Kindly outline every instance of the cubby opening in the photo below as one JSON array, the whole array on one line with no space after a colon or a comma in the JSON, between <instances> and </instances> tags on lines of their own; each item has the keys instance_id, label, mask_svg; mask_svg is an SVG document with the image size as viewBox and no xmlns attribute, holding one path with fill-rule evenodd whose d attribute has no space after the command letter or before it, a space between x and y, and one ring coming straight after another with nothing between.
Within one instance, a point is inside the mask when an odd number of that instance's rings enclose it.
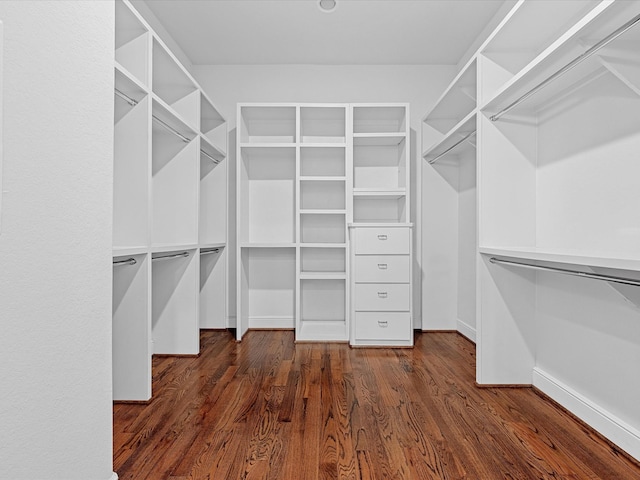
<instances>
[{"instance_id":1,"label":"cubby opening","mask_svg":"<svg viewBox=\"0 0 640 480\"><path fill-rule=\"evenodd\" d=\"M353 215L355 223L403 223L408 221L406 214L406 197L382 197L358 196L354 198L354 210Z\"/></svg>"},{"instance_id":2,"label":"cubby opening","mask_svg":"<svg viewBox=\"0 0 640 480\"><path fill-rule=\"evenodd\" d=\"M345 281L342 279L304 279L300 281L301 313L301 322L340 322L344 323L346 318L345 291Z\"/></svg>"},{"instance_id":3,"label":"cubby opening","mask_svg":"<svg viewBox=\"0 0 640 480\"><path fill-rule=\"evenodd\" d=\"M205 138L206 142L211 144L211 148L217 151L217 156L215 152L209 152L215 157L219 156L224 157L227 151L227 130L226 121L202 92L200 94L200 131Z\"/></svg>"},{"instance_id":4,"label":"cubby opening","mask_svg":"<svg viewBox=\"0 0 640 480\"><path fill-rule=\"evenodd\" d=\"M149 239L148 229L149 225L149 187L150 165L149 136L149 100L147 96L140 98L137 105L131 105L124 100L116 96L114 135L114 173L113 186L114 190L113 221L113 247L139 247L148 245ZM116 85L124 89L123 82L116 80Z\"/></svg>"},{"instance_id":5,"label":"cubby opening","mask_svg":"<svg viewBox=\"0 0 640 480\"><path fill-rule=\"evenodd\" d=\"M354 193L360 190L383 190L405 188L406 174L406 141L403 137L399 142L376 144L365 143L361 144L354 142L353 153L354 176L353 181Z\"/></svg>"},{"instance_id":6,"label":"cubby opening","mask_svg":"<svg viewBox=\"0 0 640 480\"><path fill-rule=\"evenodd\" d=\"M243 316L242 324L252 328L295 328L296 248L267 248L241 247L240 271L241 275L239 297L240 304L239 315Z\"/></svg>"},{"instance_id":7,"label":"cubby opening","mask_svg":"<svg viewBox=\"0 0 640 480\"><path fill-rule=\"evenodd\" d=\"M198 287L198 278L199 262L196 249L186 251L172 251L153 254L152 267L152 322L153 354L159 354L178 355L183 354L197 354L199 350Z\"/></svg>"},{"instance_id":8,"label":"cubby opening","mask_svg":"<svg viewBox=\"0 0 640 480\"><path fill-rule=\"evenodd\" d=\"M145 401L151 399L151 359L152 355L151 346L150 315L148 300L149 294L150 274L148 254L141 254L132 256L114 257L113 275L112 322L113 399L117 401ZM121 263L131 259L136 263Z\"/></svg>"},{"instance_id":9,"label":"cubby opening","mask_svg":"<svg viewBox=\"0 0 640 480\"><path fill-rule=\"evenodd\" d=\"M301 143L335 143L344 144L346 140L346 108L343 106L339 107L317 106L309 107L300 107L301 139Z\"/></svg>"},{"instance_id":10,"label":"cubby opening","mask_svg":"<svg viewBox=\"0 0 640 480\"><path fill-rule=\"evenodd\" d=\"M353 110L353 134L397 133L404 133L406 130L406 108L403 106L356 106Z\"/></svg>"},{"instance_id":11,"label":"cubby opening","mask_svg":"<svg viewBox=\"0 0 640 480\"><path fill-rule=\"evenodd\" d=\"M445 91L429 114L423 119L423 123L427 130L423 133L423 137L429 144L433 143L440 137L448 132L476 108L477 73L477 62L474 58L456 78L449 88ZM434 140L429 142L430 137Z\"/></svg>"},{"instance_id":12,"label":"cubby opening","mask_svg":"<svg viewBox=\"0 0 640 480\"><path fill-rule=\"evenodd\" d=\"M142 85L147 86L149 82L147 64L148 66L148 57L149 31L131 10L130 8L121 1L117 1L115 5L115 61L129 73L135 77Z\"/></svg>"},{"instance_id":13,"label":"cubby opening","mask_svg":"<svg viewBox=\"0 0 640 480\"><path fill-rule=\"evenodd\" d=\"M300 175L303 177L334 177L345 178L346 173L345 160L345 148L337 147L300 147Z\"/></svg>"},{"instance_id":14,"label":"cubby opening","mask_svg":"<svg viewBox=\"0 0 640 480\"><path fill-rule=\"evenodd\" d=\"M200 179L199 238L200 244L225 244L227 236L227 162L216 163L202 154L200 156Z\"/></svg>"},{"instance_id":15,"label":"cubby opening","mask_svg":"<svg viewBox=\"0 0 640 480\"><path fill-rule=\"evenodd\" d=\"M200 92L197 86L169 51L154 38L153 47L153 91L163 101L167 104L191 127L197 129L200 122Z\"/></svg>"},{"instance_id":16,"label":"cubby opening","mask_svg":"<svg viewBox=\"0 0 640 480\"><path fill-rule=\"evenodd\" d=\"M202 329L223 329L227 327L226 310L226 298L227 292L226 283L226 257L227 253L225 247L218 247L214 248L200 249L200 280L199 284L200 288L199 297L199 327Z\"/></svg>"},{"instance_id":17,"label":"cubby opening","mask_svg":"<svg viewBox=\"0 0 640 480\"><path fill-rule=\"evenodd\" d=\"M346 249L342 247L338 248L306 247L301 247L300 252L301 257L300 262L301 275L317 273L322 274L334 273L337 274L345 274L346 270Z\"/></svg>"},{"instance_id":18,"label":"cubby opening","mask_svg":"<svg viewBox=\"0 0 640 480\"><path fill-rule=\"evenodd\" d=\"M240 113L241 126L239 134L241 143L296 143L296 107L292 106L275 106L271 107L265 106L240 106Z\"/></svg>"},{"instance_id":19,"label":"cubby opening","mask_svg":"<svg viewBox=\"0 0 640 480\"><path fill-rule=\"evenodd\" d=\"M295 148L243 147L240 152L239 175L240 187L239 210L241 214L238 219L239 235L241 243L294 243L296 238L295 229L296 153Z\"/></svg>"},{"instance_id":20,"label":"cubby opening","mask_svg":"<svg viewBox=\"0 0 640 480\"><path fill-rule=\"evenodd\" d=\"M346 233L345 214L322 213L320 214L301 214L300 237L301 243L320 243L345 244Z\"/></svg>"},{"instance_id":21,"label":"cubby opening","mask_svg":"<svg viewBox=\"0 0 640 480\"><path fill-rule=\"evenodd\" d=\"M320 180L322 181L309 180L305 180L300 182L300 206L301 210L340 210L344 211L346 207L346 198L345 194L346 184L344 180L330 181Z\"/></svg>"},{"instance_id":22,"label":"cubby opening","mask_svg":"<svg viewBox=\"0 0 640 480\"><path fill-rule=\"evenodd\" d=\"M198 190L197 186L198 178L198 142L193 140L187 143L154 120L152 132L152 202L153 207L152 228L152 245L181 245L198 243Z\"/></svg>"}]
</instances>

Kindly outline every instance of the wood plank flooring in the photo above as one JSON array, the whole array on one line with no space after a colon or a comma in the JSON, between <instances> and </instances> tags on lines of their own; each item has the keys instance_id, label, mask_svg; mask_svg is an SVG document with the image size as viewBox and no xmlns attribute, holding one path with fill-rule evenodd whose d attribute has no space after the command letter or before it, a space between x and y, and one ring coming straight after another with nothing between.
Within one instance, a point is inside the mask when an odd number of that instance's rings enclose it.
<instances>
[{"instance_id":1,"label":"wood plank flooring","mask_svg":"<svg viewBox=\"0 0 640 480\"><path fill-rule=\"evenodd\" d=\"M640 479L640 467L565 412L530 389L475 388L475 346L456 333L417 333L414 349L353 349L343 344L294 344L293 331L249 331L241 343L235 343L227 331L202 331L199 358L159 357L153 359L154 398L148 405L114 404L114 468L121 480L254 479L294 480L347 479L518 479Z\"/></svg>"}]
</instances>

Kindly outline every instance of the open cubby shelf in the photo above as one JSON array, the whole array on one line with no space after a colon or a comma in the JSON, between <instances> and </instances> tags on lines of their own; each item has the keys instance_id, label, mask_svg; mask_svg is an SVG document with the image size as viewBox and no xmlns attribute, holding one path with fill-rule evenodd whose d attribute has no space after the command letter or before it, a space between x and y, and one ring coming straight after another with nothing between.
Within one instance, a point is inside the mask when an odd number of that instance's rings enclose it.
<instances>
[{"instance_id":1,"label":"open cubby shelf","mask_svg":"<svg viewBox=\"0 0 640 480\"><path fill-rule=\"evenodd\" d=\"M238 340L248 328L296 328L296 341L350 341L348 305L349 283L349 248L347 225L358 219L369 219L382 215L386 224L409 219L408 190L408 104L239 104L237 113L238 125L237 221L241 248L238 254ZM286 301L286 312L274 313L269 303L251 300L257 298L252 285L256 280L255 267L259 253L275 252L272 267L277 270L281 261L283 270L288 271L293 261L293 313L289 313L289 292Z\"/></svg>"}]
</instances>

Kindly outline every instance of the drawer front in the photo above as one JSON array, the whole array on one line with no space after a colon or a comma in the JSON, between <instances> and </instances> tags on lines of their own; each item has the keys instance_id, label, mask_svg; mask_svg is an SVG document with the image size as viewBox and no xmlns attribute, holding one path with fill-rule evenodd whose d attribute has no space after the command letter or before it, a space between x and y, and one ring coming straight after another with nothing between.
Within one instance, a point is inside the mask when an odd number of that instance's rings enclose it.
<instances>
[{"instance_id":1,"label":"drawer front","mask_svg":"<svg viewBox=\"0 0 640 480\"><path fill-rule=\"evenodd\" d=\"M375 228L358 228L355 232L355 254L410 254L410 228L393 228L377 227Z\"/></svg>"},{"instance_id":2,"label":"drawer front","mask_svg":"<svg viewBox=\"0 0 640 480\"><path fill-rule=\"evenodd\" d=\"M410 270L410 259L409 255L355 255L355 281L360 282L383 283L409 283L411 275Z\"/></svg>"},{"instance_id":3,"label":"drawer front","mask_svg":"<svg viewBox=\"0 0 640 480\"><path fill-rule=\"evenodd\" d=\"M355 310L360 311L410 311L410 288L409 284L397 284L359 283L355 285Z\"/></svg>"},{"instance_id":4,"label":"drawer front","mask_svg":"<svg viewBox=\"0 0 640 480\"><path fill-rule=\"evenodd\" d=\"M410 316L408 312L392 312L388 313L370 312L357 312L355 316L355 337L359 340L377 340L402 341L411 339L411 333Z\"/></svg>"}]
</instances>

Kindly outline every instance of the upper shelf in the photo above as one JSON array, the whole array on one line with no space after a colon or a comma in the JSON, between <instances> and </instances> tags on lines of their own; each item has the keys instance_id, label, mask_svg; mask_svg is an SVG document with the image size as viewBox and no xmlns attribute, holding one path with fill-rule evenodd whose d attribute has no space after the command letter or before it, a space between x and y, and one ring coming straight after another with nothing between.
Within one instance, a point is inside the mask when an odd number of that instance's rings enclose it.
<instances>
[{"instance_id":1,"label":"upper shelf","mask_svg":"<svg viewBox=\"0 0 640 480\"><path fill-rule=\"evenodd\" d=\"M616 2L612 4L599 5L575 25L561 38L543 52L502 86L493 98L480 107L483 112L493 119L500 116L505 109L511 110L509 114L528 117L539 112L574 93L604 74L611 74L637 94L640 90L640 65L637 60L637 46L640 39L640 26L636 25L625 30L625 26L640 13L640 2ZM599 46L609 40L603 47ZM511 106L517 104L517 108Z\"/></svg>"},{"instance_id":2,"label":"upper shelf","mask_svg":"<svg viewBox=\"0 0 640 480\"><path fill-rule=\"evenodd\" d=\"M119 0L115 5L116 26L115 35L115 61L121 65L135 77L145 87L149 85L148 70L148 48L149 30L137 12L130 8L128 3Z\"/></svg>"},{"instance_id":3,"label":"upper shelf","mask_svg":"<svg viewBox=\"0 0 640 480\"><path fill-rule=\"evenodd\" d=\"M406 136L407 124L407 107L404 105L357 105L353 107L353 129L354 137L365 134L373 136L378 133L382 136L397 133L404 133Z\"/></svg>"},{"instance_id":4,"label":"upper shelf","mask_svg":"<svg viewBox=\"0 0 640 480\"><path fill-rule=\"evenodd\" d=\"M477 73L477 64L476 57L473 57L458 74L438 100L432 110L423 119L424 123L442 134L446 134L463 119L469 115L476 107Z\"/></svg>"},{"instance_id":5,"label":"upper shelf","mask_svg":"<svg viewBox=\"0 0 640 480\"><path fill-rule=\"evenodd\" d=\"M491 256L497 256L529 261L535 261L559 263L570 265L582 266L600 268L608 268L633 271L640 271L640 257L617 253L603 252L586 252L562 250L551 249L532 247L528 248L524 247L520 248L512 247L508 248L498 247L479 247L479 253Z\"/></svg>"},{"instance_id":6,"label":"upper shelf","mask_svg":"<svg viewBox=\"0 0 640 480\"><path fill-rule=\"evenodd\" d=\"M296 142L296 106L266 106L240 105L238 113L241 123L241 131L237 133L240 137L241 144L292 144Z\"/></svg>"},{"instance_id":7,"label":"upper shelf","mask_svg":"<svg viewBox=\"0 0 640 480\"><path fill-rule=\"evenodd\" d=\"M476 146L473 142L473 136L476 131L476 123L477 111L474 109L455 126L442 138L423 153L423 158L430 163L432 163L450 153L460 153L462 147L468 145Z\"/></svg>"}]
</instances>

